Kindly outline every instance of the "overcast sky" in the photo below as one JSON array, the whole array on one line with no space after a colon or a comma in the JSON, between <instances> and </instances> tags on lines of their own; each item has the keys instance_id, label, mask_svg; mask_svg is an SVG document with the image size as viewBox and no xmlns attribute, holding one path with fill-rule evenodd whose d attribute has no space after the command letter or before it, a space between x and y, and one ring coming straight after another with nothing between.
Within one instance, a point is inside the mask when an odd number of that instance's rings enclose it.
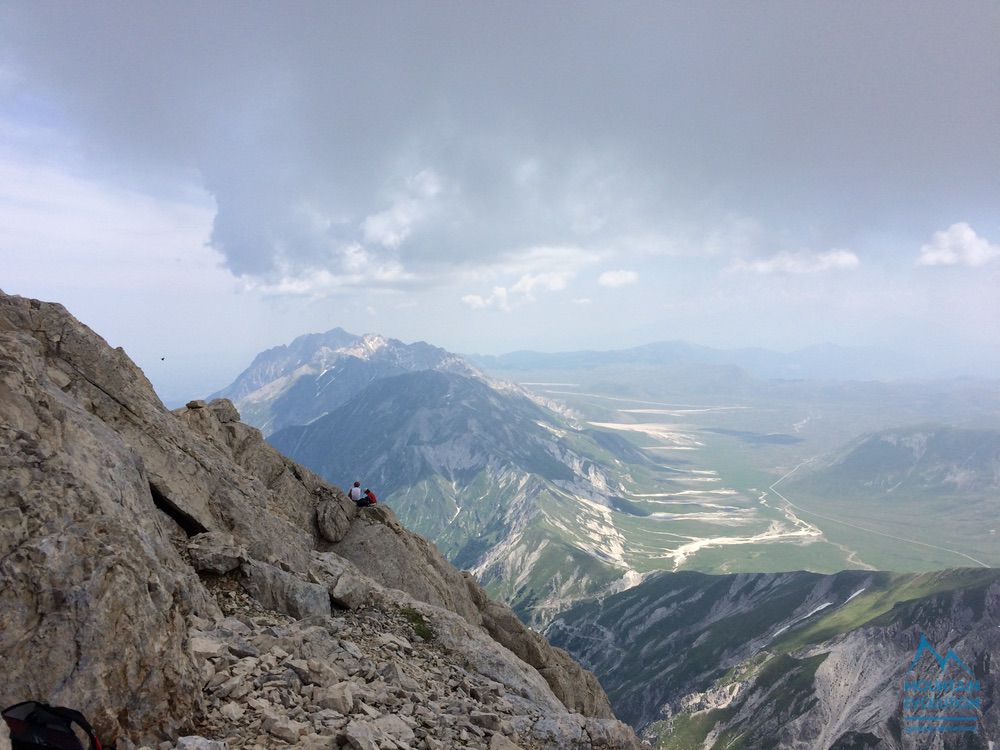
<instances>
[{"instance_id":1,"label":"overcast sky","mask_svg":"<svg viewBox=\"0 0 1000 750\"><path fill-rule=\"evenodd\" d=\"M760 345L785 350L820 342L887 345L985 372L1000 367L1000 3L994 2L352 2L55 2L7 0L0 7L0 289L59 302L137 360L167 399L202 394L228 383L260 349L335 326L478 352L611 348L671 338L718 346Z\"/></svg>"}]
</instances>

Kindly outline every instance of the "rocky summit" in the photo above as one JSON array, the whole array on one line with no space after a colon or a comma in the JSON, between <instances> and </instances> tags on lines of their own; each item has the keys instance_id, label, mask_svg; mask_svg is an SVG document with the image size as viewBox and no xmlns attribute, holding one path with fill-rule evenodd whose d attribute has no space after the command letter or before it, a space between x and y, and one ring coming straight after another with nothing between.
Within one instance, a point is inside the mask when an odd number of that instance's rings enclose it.
<instances>
[{"instance_id":1,"label":"rocky summit","mask_svg":"<svg viewBox=\"0 0 1000 750\"><path fill-rule=\"evenodd\" d=\"M452 567L429 542L404 528L386 506L357 510L343 493L267 445L258 430L242 423L229 400L195 401L171 413L161 404L141 370L60 306L0 293L0 657L5 668L0 704L32 699L79 709L92 721L106 747L208 750L227 748L415 748L640 748L632 730L614 718L607 697L594 676L519 621L509 608L488 598L473 577Z\"/></svg>"}]
</instances>

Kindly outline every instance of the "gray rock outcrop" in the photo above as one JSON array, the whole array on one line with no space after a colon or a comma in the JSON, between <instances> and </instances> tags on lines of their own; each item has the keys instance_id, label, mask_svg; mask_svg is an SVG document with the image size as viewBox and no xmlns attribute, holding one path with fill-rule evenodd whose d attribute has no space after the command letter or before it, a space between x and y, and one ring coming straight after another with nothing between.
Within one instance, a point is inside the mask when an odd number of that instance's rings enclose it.
<instances>
[{"instance_id":1,"label":"gray rock outcrop","mask_svg":"<svg viewBox=\"0 0 1000 750\"><path fill-rule=\"evenodd\" d=\"M567 652L552 646L541 635L524 625L507 605L491 600L471 574L458 572L431 543L405 529L387 506L377 506L364 510L341 541L330 548L385 585L402 590L421 601L443 607L459 614L471 624L483 626L494 639L539 671L557 697L571 710L608 719L614 716L608 700L597 679L572 659Z\"/></svg>"},{"instance_id":2,"label":"gray rock outcrop","mask_svg":"<svg viewBox=\"0 0 1000 750\"><path fill-rule=\"evenodd\" d=\"M635 734L612 718L606 697L589 674L524 626L445 561L432 545L403 528L386 507L359 511L337 490L267 446L258 430L244 425L229 401L194 402L172 413L163 407L139 368L57 305L0 294L0 658L7 668L0 692L3 706L29 697L79 708L90 718L106 743L157 745L165 739L189 747L271 747L269 737L307 747L331 747L324 710L344 714L347 686L313 712L315 687L357 682L358 696L387 674L412 696L354 701L362 707L333 736L341 746L393 741L395 747L431 748L461 746L634 747ZM462 666L472 680L492 680L509 700L498 708L479 689L469 704L451 702L461 681L416 678L389 639L376 651L343 641L348 663L306 634L331 633L347 618L385 619L413 617L414 641L424 633L443 669ZM442 742L406 714L431 701L477 713ZM219 602L253 601L257 619L226 620ZM244 719L252 729L220 735L195 730L226 732ZM296 636L277 647L278 623ZM389 627L381 635L402 638Z\"/></svg>"},{"instance_id":3,"label":"gray rock outcrop","mask_svg":"<svg viewBox=\"0 0 1000 750\"><path fill-rule=\"evenodd\" d=\"M200 691L195 664L186 649L188 615L217 616L218 609L170 541L176 524L156 508L145 457L123 433L138 433L143 412L153 410L136 395L145 379L124 355L94 343L95 337L59 308L3 296L0 300L0 507L3 511L3 547L0 551L0 655L6 675L0 688L0 700L5 706L31 697L80 708L105 735L115 736L125 720L132 731L177 731L183 716L198 712ZM110 374L103 381L96 373L104 368ZM120 401L107 394L121 391ZM192 513L205 514L192 503ZM152 442L143 435L136 442Z\"/></svg>"}]
</instances>

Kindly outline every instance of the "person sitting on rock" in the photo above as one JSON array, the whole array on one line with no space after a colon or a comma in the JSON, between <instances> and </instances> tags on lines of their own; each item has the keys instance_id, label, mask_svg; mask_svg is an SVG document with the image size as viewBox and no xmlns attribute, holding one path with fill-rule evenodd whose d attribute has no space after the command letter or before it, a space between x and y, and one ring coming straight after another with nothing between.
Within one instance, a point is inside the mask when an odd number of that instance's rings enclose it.
<instances>
[{"instance_id":1,"label":"person sitting on rock","mask_svg":"<svg viewBox=\"0 0 1000 750\"><path fill-rule=\"evenodd\" d=\"M363 493L360 485L360 481L355 481L350 489L347 496L360 507L362 505Z\"/></svg>"},{"instance_id":2,"label":"person sitting on rock","mask_svg":"<svg viewBox=\"0 0 1000 750\"><path fill-rule=\"evenodd\" d=\"M368 502L365 504L372 506L377 504L377 498L374 492L370 489L366 488L364 491L364 496Z\"/></svg>"}]
</instances>

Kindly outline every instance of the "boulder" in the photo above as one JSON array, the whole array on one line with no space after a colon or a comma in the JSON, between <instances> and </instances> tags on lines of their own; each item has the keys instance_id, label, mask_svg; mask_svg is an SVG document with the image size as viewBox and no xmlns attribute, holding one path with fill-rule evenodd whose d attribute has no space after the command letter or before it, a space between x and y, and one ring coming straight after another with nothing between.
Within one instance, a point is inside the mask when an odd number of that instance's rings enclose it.
<instances>
[{"instance_id":1,"label":"boulder","mask_svg":"<svg viewBox=\"0 0 1000 750\"><path fill-rule=\"evenodd\" d=\"M333 605L345 609L356 609L366 604L373 587L373 581L362 574L354 564L334 553L314 553L309 572L311 579L327 587Z\"/></svg>"},{"instance_id":2,"label":"boulder","mask_svg":"<svg viewBox=\"0 0 1000 750\"><path fill-rule=\"evenodd\" d=\"M241 582L246 591L264 607L282 612L299 619L317 615L330 615L331 608L328 590L320 584L309 583L298 578L294 575L271 565L251 559L242 566L243 577Z\"/></svg>"},{"instance_id":3,"label":"boulder","mask_svg":"<svg viewBox=\"0 0 1000 750\"><path fill-rule=\"evenodd\" d=\"M345 716L350 715L354 709L354 684L348 681L344 681L325 689L313 697L317 705L323 708L331 709Z\"/></svg>"},{"instance_id":4,"label":"boulder","mask_svg":"<svg viewBox=\"0 0 1000 750\"><path fill-rule=\"evenodd\" d=\"M199 572L219 575L231 572L239 568L240 564L247 559L246 549L238 545L231 535L220 531L210 531L198 534L191 538L187 545L187 549L193 566Z\"/></svg>"},{"instance_id":5,"label":"boulder","mask_svg":"<svg viewBox=\"0 0 1000 750\"><path fill-rule=\"evenodd\" d=\"M308 725L285 717L272 715L265 718L262 724L263 729L273 736L290 744L296 744L301 736L308 730Z\"/></svg>"},{"instance_id":6,"label":"boulder","mask_svg":"<svg viewBox=\"0 0 1000 750\"><path fill-rule=\"evenodd\" d=\"M229 746L227 742L207 739L200 736L192 735L179 738L175 746L175 750L229 750Z\"/></svg>"},{"instance_id":7,"label":"boulder","mask_svg":"<svg viewBox=\"0 0 1000 750\"><path fill-rule=\"evenodd\" d=\"M334 586L328 590L333 604L344 609L356 609L366 604L371 587L364 579L346 573L339 578Z\"/></svg>"},{"instance_id":8,"label":"boulder","mask_svg":"<svg viewBox=\"0 0 1000 750\"><path fill-rule=\"evenodd\" d=\"M569 748L579 747L583 742L585 736L584 727L584 718L578 714L555 714L541 717L532 727L532 736L534 740L548 747Z\"/></svg>"},{"instance_id":9,"label":"boulder","mask_svg":"<svg viewBox=\"0 0 1000 750\"><path fill-rule=\"evenodd\" d=\"M401 741L405 743L412 743L415 737L413 730L398 716L394 714L387 714L375 719L373 723L376 729L388 735L395 740Z\"/></svg>"},{"instance_id":10,"label":"boulder","mask_svg":"<svg viewBox=\"0 0 1000 750\"><path fill-rule=\"evenodd\" d=\"M337 738L341 747L349 748L351 750L378 750L379 746L376 742L373 729L367 722L359 720L352 720L341 732Z\"/></svg>"},{"instance_id":11,"label":"boulder","mask_svg":"<svg viewBox=\"0 0 1000 750\"><path fill-rule=\"evenodd\" d=\"M489 750L522 750L522 748L508 738L501 734L497 733L490 738Z\"/></svg>"},{"instance_id":12,"label":"boulder","mask_svg":"<svg viewBox=\"0 0 1000 750\"><path fill-rule=\"evenodd\" d=\"M348 499L329 496L320 501L316 508L316 522L320 536L327 541L335 543L341 541L348 532L357 511Z\"/></svg>"}]
</instances>

